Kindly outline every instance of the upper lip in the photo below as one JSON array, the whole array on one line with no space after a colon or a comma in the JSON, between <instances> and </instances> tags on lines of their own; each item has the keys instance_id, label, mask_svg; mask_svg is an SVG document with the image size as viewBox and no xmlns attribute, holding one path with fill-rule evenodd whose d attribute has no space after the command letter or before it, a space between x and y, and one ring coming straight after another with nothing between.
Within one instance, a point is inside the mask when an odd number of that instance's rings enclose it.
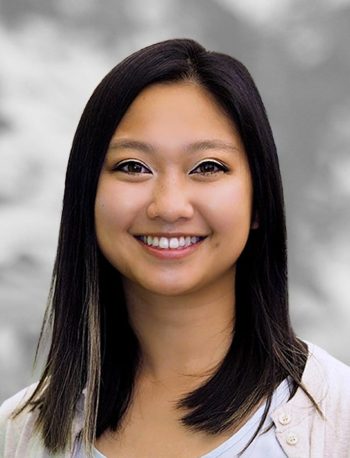
<instances>
[{"instance_id":1,"label":"upper lip","mask_svg":"<svg viewBox=\"0 0 350 458\"><path fill-rule=\"evenodd\" d=\"M145 233L135 234L135 237L144 236L161 237L170 238L191 237L195 236L196 237L201 237L203 238L208 236L206 235L199 234L193 233L182 233L176 232L178 233Z\"/></svg>"}]
</instances>

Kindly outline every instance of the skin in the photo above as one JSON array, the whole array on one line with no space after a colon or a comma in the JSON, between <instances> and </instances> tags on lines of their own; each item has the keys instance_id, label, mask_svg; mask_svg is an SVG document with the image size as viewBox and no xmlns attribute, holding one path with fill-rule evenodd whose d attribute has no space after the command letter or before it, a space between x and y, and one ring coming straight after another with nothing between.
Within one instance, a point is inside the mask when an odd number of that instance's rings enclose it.
<instances>
[{"instance_id":1,"label":"skin","mask_svg":"<svg viewBox=\"0 0 350 458\"><path fill-rule=\"evenodd\" d=\"M179 413L172 407L175 398L195 387L211 373L224 356L232 339L235 311L235 292L234 283L236 263L246 243L250 232L256 225L252 220L252 182L244 147L234 124L208 92L193 81L167 84L156 84L147 88L134 100L115 131L99 179L95 207L95 221L98 243L104 255L122 275L131 323L140 341L142 356L142 364L135 392L134 408L128 414L126 424L142 427L143 412L151 408L154 414L151 432L157 430L167 439L181 440L186 444L184 428L178 426ZM156 256L135 237L143 234L177 234L206 236L203 240L191 250L177 258ZM103 453L123 455L123 451L104 435L97 444ZM192 434L192 453L215 445L215 441L206 443L202 434ZM131 432L129 438L124 441L131 448L134 440ZM141 142L143 146L131 144L131 140ZM174 456L185 456L177 449ZM126 165L127 160L139 163ZM164 456L172 456L169 449ZM152 443L153 456L157 456ZM165 451L160 449L159 456Z\"/></svg>"}]
</instances>

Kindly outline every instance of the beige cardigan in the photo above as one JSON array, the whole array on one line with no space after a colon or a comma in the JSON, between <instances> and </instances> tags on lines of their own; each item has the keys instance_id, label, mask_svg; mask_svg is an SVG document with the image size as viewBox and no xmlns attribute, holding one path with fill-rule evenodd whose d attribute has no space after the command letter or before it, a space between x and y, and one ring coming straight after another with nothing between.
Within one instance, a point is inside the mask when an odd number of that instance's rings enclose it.
<instances>
[{"instance_id":1,"label":"beige cardigan","mask_svg":"<svg viewBox=\"0 0 350 458\"><path fill-rule=\"evenodd\" d=\"M276 436L287 456L291 458L350 458L350 368L334 358L320 348L315 345L308 343L309 349L309 355L302 379L303 384L317 402L324 415L324 419L319 415L310 401L301 389L298 389L293 398L276 409L271 415L275 428ZM6 401L0 406L0 458L42 458L50 456L43 447L38 436L34 434L33 429L36 413L26 413L13 420L9 419L11 412L26 397L31 393L36 385L32 385ZM82 411L83 399L80 399L72 433L75 440L82 426ZM75 454L70 452L63 455L54 455L58 457L71 457Z\"/></svg>"}]
</instances>

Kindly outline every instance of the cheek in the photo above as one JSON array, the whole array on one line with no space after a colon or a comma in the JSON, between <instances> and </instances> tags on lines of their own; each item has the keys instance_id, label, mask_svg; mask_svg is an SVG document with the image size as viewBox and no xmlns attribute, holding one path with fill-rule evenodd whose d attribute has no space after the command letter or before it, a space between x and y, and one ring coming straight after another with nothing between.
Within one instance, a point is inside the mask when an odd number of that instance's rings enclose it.
<instances>
[{"instance_id":1,"label":"cheek","mask_svg":"<svg viewBox=\"0 0 350 458\"><path fill-rule=\"evenodd\" d=\"M104 231L110 227L115 225L119 219L119 213L118 206L116 201L111 194L98 192L96 197L95 206L95 219L96 229L98 233Z\"/></svg>"},{"instance_id":2,"label":"cheek","mask_svg":"<svg viewBox=\"0 0 350 458\"><path fill-rule=\"evenodd\" d=\"M110 185L102 183L97 193L95 203L95 220L97 232L112 230L119 228L127 228L135 219L140 213L143 204L141 201L142 193L132 193L126 186L118 186L114 183Z\"/></svg>"},{"instance_id":3,"label":"cheek","mask_svg":"<svg viewBox=\"0 0 350 458\"><path fill-rule=\"evenodd\" d=\"M213 228L222 233L227 232L232 234L233 230L238 236L238 233L244 234L249 231L251 218L252 196L250 187L245 183L236 182L215 190L206 196L205 195L203 201L204 203L203 208L211 222Z\"/></svg>"}]
</instances>

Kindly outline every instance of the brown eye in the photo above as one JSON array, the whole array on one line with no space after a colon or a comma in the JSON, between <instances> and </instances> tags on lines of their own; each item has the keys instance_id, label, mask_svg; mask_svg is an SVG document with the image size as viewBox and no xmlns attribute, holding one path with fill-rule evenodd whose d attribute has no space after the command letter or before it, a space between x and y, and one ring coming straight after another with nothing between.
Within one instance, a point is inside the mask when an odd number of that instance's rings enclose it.
<instances>
[{"instance_id":1,"label":"brown eye","mask_svg":"<svg viewBox=\"0 0 350 458\"><path fill-rule=\"evenodd\" d=\"M124 173L131 174L142 174L146 173L148 174L152 172L146 167L146 166L139 162L135 161L124 161L126 162L119 163L115 168L116 171L120 171Z\"/></svg>"},{"instance_id":2,"label":"brown eye","mask_svg":"<svg viewBox=\"0 0 350 458\"><path fill-rule=\"evenodd\" d=\"M214 161L205 161L196 166L191 172L193 174L211 175L220 172L224 172L228 171L228 168L222 164L218 162Z\"/></svg>"}]
</instances>

